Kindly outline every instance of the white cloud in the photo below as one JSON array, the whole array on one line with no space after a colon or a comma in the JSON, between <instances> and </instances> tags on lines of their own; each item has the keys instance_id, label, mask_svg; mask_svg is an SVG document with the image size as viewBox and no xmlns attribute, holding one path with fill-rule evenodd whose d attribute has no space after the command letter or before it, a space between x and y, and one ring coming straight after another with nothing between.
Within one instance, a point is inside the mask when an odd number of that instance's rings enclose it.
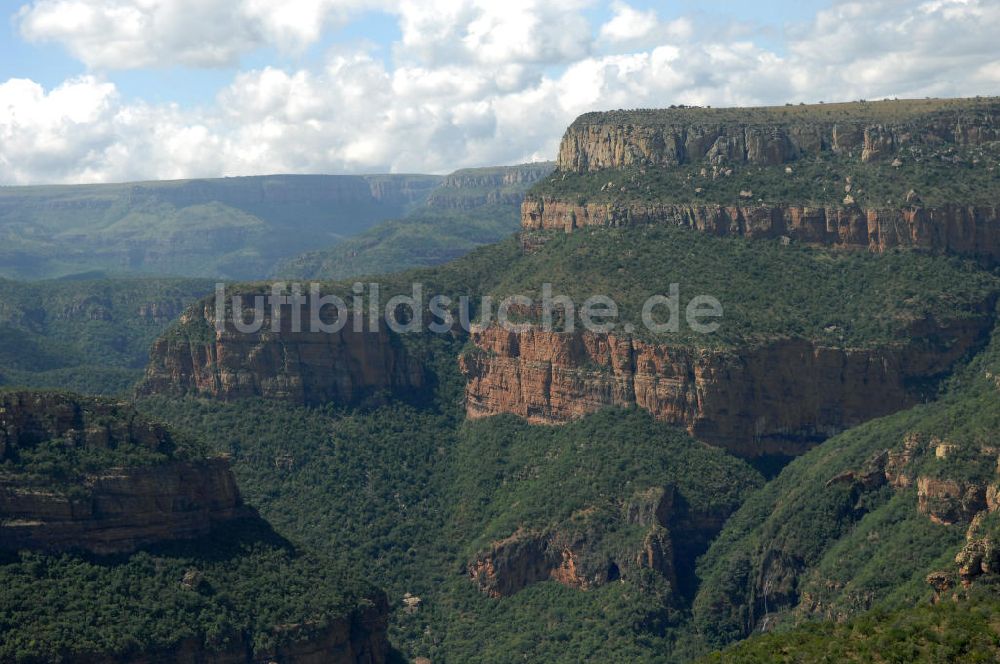
<instances>
[{"instance_id":1,"label":"white cloud","mask_svg":"<svg viewBox=\"0 0 1000 664\"><path fill-rule=\"evenodd\" d=\"M241 55L265 45L273 45L287 51L296 51L316 42L328 24L345 21L361 10L375 10L390 7L389 1L338 0L134 0L36 0L20 9L15 18L23 37L31 41L61 43L77 58L92 68L112 70L178 65L198 67L217 67L235 64Z\"/></svg>"},{"instance_id":2,"label":"white cloud","mask_svg":"<svg viewBox=\"0 0 1000 664\"><path fill-rule=\"evenodd\" d=\"M613 19L590 32L577 1L560 6L528 0L510 0L504 13L482 0L399 4L401 38L389 63L360 52L336 51L321 67L284 69L272 67L236 73L214 104L200 110L124 101L112 84L95 75L74 79L48 92L34 82L16 79L0 84L0 183L93 181L284 172L444 172L463 167L554 157L563 130L579 114L589 110L681 104L742 105L897 96L991 94L1000 86L1000 59L992 32L1000 22L1000 6L988 0L843 2L819 14L811 24L790 28L782 55L754 42L752 31L734 40L729 30L696 30L688 19L658 20L648 34L620 16L630 17L628 5L616 4ZM301 0L293 12L279 19L255 18L279 41L302 43L317 38L311 28L333 0ZM141 36L143 16L156 15L164 0L137 0L131 3L106 1L125 13L115 35ZM97 25L107 17L79 0L65 0L68 12L61 25ZM172 51L177 58L199 52L194 38ZM256 0L239 5L266 13L271 4ZM145 7L146 14L133 15L121 8L128 4ZM107 51L127 51L133 42L125 38ZM35 2L34 10L54 2ZM335 11L350 11L342 2Z\"/></svg>"},{"instance_id":3,"label":"white cloud","mask_svg":"<svg viewBox=\"0 0 1000 664\"><path fill-rule=\"evenodd\" d=\"M617 1L613 3L614 14L613 18L603 25L600 30L600 35L602 39L612 42L622 42L636 40L647 37L656 27L659 21L656 10L640 11L635 9L623 2Z\"/></svg>"}]
</instances>

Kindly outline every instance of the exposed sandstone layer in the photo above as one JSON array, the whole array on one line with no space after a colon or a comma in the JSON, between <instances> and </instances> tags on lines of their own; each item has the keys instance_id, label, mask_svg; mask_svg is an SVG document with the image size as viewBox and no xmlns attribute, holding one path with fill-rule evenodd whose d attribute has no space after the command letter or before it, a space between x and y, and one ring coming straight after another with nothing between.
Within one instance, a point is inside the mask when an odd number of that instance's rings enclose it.
<instances>
[{"instance_id":1,"label":"exposed sandstone layer","mask_svg":"<svg viewBox=\"0 0 1000 664\"><path fill-rule=\"evenodd\" d=\"M609 406L637 406L668 422L685 426L696 438L746 456L775 453L798 454L817 442L860 423L911 406L921 398L914 385L946 373L952 364L983 343L991 318L984 316L928 327L894 344L864 349L841 349L797 339L779 340L735 351L702 351L608 335L547 333L536 329L518 333L497 327L473 330L472 339L477 349L461 357L461 368L466 377L467 414L475 418L510 412L536 423L559 424Z\"/></svg>"},{"instance_id":2,"label":"exposed sandstone layer","mask_svg":"<svg viewBox=\"0 0 1000 664\"><path fill-rule=\"evenodd\" d=\"M632 166L669 166L705 160L711 163L739 163L773 166L830 151L868 162L883 158L914 144L976 146L1000 139L1000 99L928 101L923 100L785 108L709 109L668 109L585 114L573 122L565 134L558 152L559 170L583 172Z\"/></svg>"},{"instance_id":3,"label":"exposed sandstone layer","mask_svg":"<svg viewBox=\"0 0 1000 664\"><path fill-rule=\"evenodd\" d=\"M145 394L184 393L227 399L258 396L285 400L300 404L333 403L353 404L382 391L415 390L425 385L424 368L382 324L378 332L354 332L353 318L337 333L310 332L310 309L303 307L301 332L292 332L290 316L283 316L281 332L271 332L269 317L258 333L240 333L230 325L221 333L213 330L214 301L209 300L200 308L193 308L182 317L181 325L200 330L196 335L167 335L155 341L140 392ZM252 307L252 295L244 298L247 310Z\"/></svg>"},{"instance_id":4,"label":"exposed sandstone layer","mask_svg":"<svg viewBox=\"0 0 1000 664\"><path fill-rule=\"evenodd\" d=\"M86 475L72 490L30 473L0 472L0 548L55 551L79 549L101 554L128 552L155 542L193 538L208 534L216 523L253 515L243 504L227 461L220 458L194 461L174 460L147 466L116 468ZM17 392L0 395L0 461L17 460L19 453L46 441L57 440L68 448L112 449L124 445L137 445L154 452L168 452L173 445L169 434L123 405L105 401L77 399L58 393Z\"/></svg>"},{"instance_id":5,"label":"exposed sandstone layer","mask_svg":"<svg viewBox=\"0 0 1000 664\"><path fill-rule=\"evenodd\" d=\"M568 231L589 226L626 226L646 224L665 224L695 229L712 235L772 239L787 237L794 241L881 252L897 247L912 248L1000 260L1000 207L949 205L934 208L918 206L865 209L857 205L817 207L798 205L712 205L640 203L575 203L547 198L529 197L522 205L522 227L527 230L554 229Z\"/></svg>"}]
</instances>

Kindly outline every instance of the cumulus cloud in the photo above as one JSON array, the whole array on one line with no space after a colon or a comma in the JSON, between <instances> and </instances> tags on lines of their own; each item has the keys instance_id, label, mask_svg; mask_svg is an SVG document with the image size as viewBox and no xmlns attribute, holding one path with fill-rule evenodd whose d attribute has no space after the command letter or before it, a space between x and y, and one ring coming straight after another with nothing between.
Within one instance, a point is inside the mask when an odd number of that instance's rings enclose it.
<instances>
[{"instance_id":1,"label":"cumulus cloud","mask_svg":"<svg viewBox=\"0 0 1000 664\"><path fill-rule=\"evenodd\" d=\"M687 19L664 20L620 3L604 26L588 26L580 1L558 5L531 0L510 0L500 12L484 1L410 3L404 0L391 8L398 15L401 35L389 62L362 52L338 51L317 68L266 68L236 73L211 106L195 109L124 101L113 85L97 75L74 79L48 91L32 81L12 80L0 85L0 181L10 183L117 180L285 172L446 172L456 168L554 157L563 129L579 114L590 110L682 104L741 105L899 96L991 94L1000 86L1000 63L991 26L1000 25L1000 6L988 0L842 2L818 14L812 23L790 28L781 54L755 42L749 32L734 41L731 31L697 31ZM299 14L256 21L269 24L273 40L300 43L317 38L309 27L326 11L328 0L302 0ZM87 2L59 0L71 5L159 7L160 0ZM196 53L197 39L173 49L173 54ZM265 12L270 3L246 0L240 7ZM144 34L125 20L119 33ZM73 21L97 21L84 12Z\"/></svg>"},{"instance_id":2,"label":"cumulus cloud","mask_svg":"<svg viewBox=\"0 0 1000 664\"><path fill-rule=\"evenodd\" d=\"M130 69L160 66L220 67L237 63L240 55L265 45L274 45L286 50L301 49L317 41L328 24L345 21L361 10L382 8L378 1L367 3L361 0L198 0L37 0L20 8L15 18L23 37L34 42L59 42L75 57L95 69Z\"/></svg>"}]
</instances>

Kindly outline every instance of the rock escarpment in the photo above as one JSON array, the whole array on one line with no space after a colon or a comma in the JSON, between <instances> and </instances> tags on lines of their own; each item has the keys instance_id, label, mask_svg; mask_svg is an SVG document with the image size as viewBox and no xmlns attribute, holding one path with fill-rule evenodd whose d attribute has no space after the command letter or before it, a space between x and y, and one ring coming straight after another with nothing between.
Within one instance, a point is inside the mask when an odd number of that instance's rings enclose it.
<instances>
[{"instance_id":1,"label":"rock escarpment","mask_svg":"<svg viewBox=\"0 0 1000 664\"><path fill-rule=\"evenodd\" d=\"M733 236L761 239L789 238L794 241L844 248L858 248L880 253L895 248L911 248L1000 260L1000 207L948 205L938 207L864 208L860 206L752 205L684 204L639 202L581 203L549 198L532 197L522 204L522 227L526 230L558 230L567 231L590 226L628 226L646 224L666 224L689 228L717 236Z\"/></svg>"},{"instance_id":2,"label":"rock escarpment","mask_svg":"<svg viewBox=\"0 0 1000 664\"><path fill-rule=\"evenodd\" d=\"M50 551L80 549L99 554L130 552L156 542L199 537L210 532L215 524L255 514L244 506L226 459L185 460L174 458L171 435L118 403L77 399L57 393L12 392L0 395L0 461L9 461L15 470L0 471L0 547L8 549L36 549ZM112 452L134 446L155 456L148 464L130 467L82 468L74 481L59 479L76 471L71 468L56 471L56 479L45 475L45 462L19 467L38 445L56 445L68 454Z\"/></svg>"},{"instance_id":3,"label":"rock escarpment","mask_svg":"<svg viewBox=\"0 0 1000 664\"><path fill-rule=\"evenodd\" d=\"M182 318L180 329L157 340L151 351L145 379L140 389L142 394L183 393L230 399L258 396L304 404L327 403L355 404L378 393L420 389L425 383L424 368L383 324L378 331L355 332L352 317L338 333L311 331L309 307L303 307L301 332L292 331L291 316L282 316L280 332L272 332L268 316L259 332L240 333L230 324L220 333L212 327L215 313L213 299L187 312ZM244 296L245 309L252 309L254 296Z\"/></svg>"},{"instance_id":4,"label":"rock escarpment","mask_svg":"<svg viewBox=\"0 0 1000 664\"><path fill-rule=\"evenodd\" d=\"M774 166L827 152L846 155L864 163L883 159L908 146L952 144L959 146L978 146L1000 139L1000 99L991 98L970 100L910 100L886 102L815 105L806 107L726 109L683 108L584 114L567 129L560 147L558 161L559 171L582 172L633 166L672 166L697 162Z\"/></svg>"},{"instance_id":5,"label":"rock escarpment","mask_svg":"<svg viewBox=\"0 0 1000 664\"><path fill-rule=\"evenodd\" d=\"M896 101L775 108L719 109L688 108L590 113L579 117L563 136L556 173L527 197L522 207L522 227L527 230L552 229L570 231L579 227L666 224L688 227L715 235L775 238L881 252L898 246L1000 260L1000 216L994 174L1000 166L1000 98L978 99ZM607 182L588 175L603 171L610 175ZM927 205L921 199L921 192L931 193Z\"/></svg>"},{"instance_id":6,"label":"rock escarpment","mask_svg":"<svg viewBox=\"0 0 1000 664\"><path fill-rule=\"evenodd\" d=\"M785 339L730 351L708 351L644 342L633 338L586 333L564 334L532 330L516 332L494 326L473 331L474 350L461 357L461 368L467 379L466 402L468 416L475 418L510 412L537 423L558 424L609 406L637 406L668 422L685 426L694 437L745 456L774 453L797 454L829 436L863 422L908 407L922 399L916 384L946 373L955 362L982 343L991 318L986 316L943 324L904 342L863 349L836 348L800 339Z\"/></svg>"}]
</instances>

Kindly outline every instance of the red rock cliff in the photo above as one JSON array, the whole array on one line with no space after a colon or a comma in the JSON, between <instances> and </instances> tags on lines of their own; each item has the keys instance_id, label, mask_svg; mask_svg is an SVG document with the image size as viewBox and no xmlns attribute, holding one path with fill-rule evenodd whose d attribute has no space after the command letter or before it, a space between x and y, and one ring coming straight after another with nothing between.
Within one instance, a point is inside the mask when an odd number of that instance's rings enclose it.
<instances>
[{"instance_id":1,"label":"red rock cliff","mask_svg":"<svg viewBox=\"0 0 1000 664\"><path fill-rule=\"evenodd\" d=\"M867 349L840 349L796 339L780 340L731 351L699 351L608 335L548 333L534 329L521 333L491 327L474 331L472 338L476 349L460 358L466 381L467 414L475 418L510 412L537 423L559 424L609 406L639 406L662 420L687 427L696 438L746 456L774 453L801 453L812 444L845 429L914 404L920 398L910 385L947 372L952 364L983 341L990 319L985 316L944 325L930 335L949 341L932 350L919 338Z\"/></svg>"},{"instance_id":2,"label":"red rock cliff","mask_svg":"<svg viewBox=\"0 0 1000 664\"><path fill-rule=\"evenodd\" d=\"M856 248L879 252L898 247L913 248L1000 260L1000 207L949 205L935 208L916 206L900 208L864 209L856 205L823 207L763 205L724 206L720 205L633 203L575 203L547 198L529 197L522 205L522 227L527 230L554 229L568 231L589 226L625 226L647 224L666 224L690 228L714 235L777 239L784 236L796 241L845 248Z\"/></svg>"}]
</instances>

